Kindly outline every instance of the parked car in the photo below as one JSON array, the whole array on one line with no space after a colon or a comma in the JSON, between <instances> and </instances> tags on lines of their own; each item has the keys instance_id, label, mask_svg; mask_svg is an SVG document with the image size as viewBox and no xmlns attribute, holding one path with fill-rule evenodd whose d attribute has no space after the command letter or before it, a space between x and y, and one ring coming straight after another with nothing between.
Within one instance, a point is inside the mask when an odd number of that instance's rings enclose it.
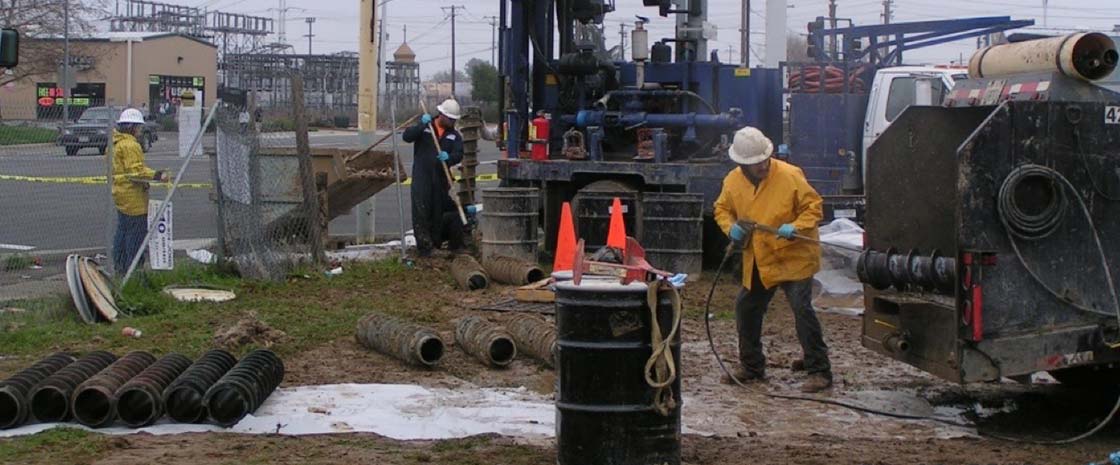
<instances>
[{"instance_id":1,"label":"parked car","mask_svg":"<svg viewBox=\"0 0 1120 465\"><path fill-rule=\"evenodd\" d=\"M115 122L123 108L111 107L93 107L84 111L75 124L69 125L64 129L60 129L57 144L65 147L66 156L74 156L83 148L96 148L101 155L105 153L110 131L110 122ZM145 112L145 123L143 133L139 139L139 143L145 152L158 140L158 125L150 120L150 115Z\"/></svg>"}]
</instances>

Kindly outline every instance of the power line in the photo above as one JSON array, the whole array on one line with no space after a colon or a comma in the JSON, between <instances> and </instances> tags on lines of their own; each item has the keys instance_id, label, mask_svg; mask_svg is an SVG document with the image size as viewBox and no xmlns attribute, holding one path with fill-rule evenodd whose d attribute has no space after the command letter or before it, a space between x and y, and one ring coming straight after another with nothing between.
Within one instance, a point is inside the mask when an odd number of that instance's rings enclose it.
<instances>
[{"instance_id":1,"label":"power line","mask_svg":"<svg viewBox=\"0 0 1120 465\"><path fill-rule=\"evenodd\" d=\"M456 74L457 70L456 65L456 18L458 10L465 10L465 7L460 5L459 6L453 5L449 7L441 7L441 10L446 11L450 10L451 34L451 95L453 99L456 92Z\"/></svg>"}]
</instances>

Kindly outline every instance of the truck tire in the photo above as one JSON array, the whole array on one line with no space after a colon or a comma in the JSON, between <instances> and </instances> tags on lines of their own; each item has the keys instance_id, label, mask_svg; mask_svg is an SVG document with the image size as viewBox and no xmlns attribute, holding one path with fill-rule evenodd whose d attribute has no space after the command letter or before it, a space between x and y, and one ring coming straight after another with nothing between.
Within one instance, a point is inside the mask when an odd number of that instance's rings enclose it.
<instances>
[{"instance_id":1,"label":"truck tire","mask_svg":"<svg viewBox=\"0 0 1120 465\"><path fill-rule=\"evenodd\" d=\"M107 147L108 146L102 146L98 147L98 152L100 155L104 155L106 153Z\"/></svg>"},{"instance_id":2,"label":"truck tire","mask_svg":"<svg viewBox=\"0 0 1120 465\"><path fill-rule=\"evenodd\" d=\"M79 147L72 147L66 146L65 149L66 156L70 157L75 156L80 149Z\"/></svg>"}]
</instances>

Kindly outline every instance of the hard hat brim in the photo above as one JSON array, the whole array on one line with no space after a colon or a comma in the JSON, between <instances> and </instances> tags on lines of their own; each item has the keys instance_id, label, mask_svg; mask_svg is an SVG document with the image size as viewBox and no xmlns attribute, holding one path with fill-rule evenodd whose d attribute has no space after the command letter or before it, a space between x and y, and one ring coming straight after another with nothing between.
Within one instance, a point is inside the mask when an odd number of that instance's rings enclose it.
<instances>
[{"instance_id":1,"label":"hard hat brim","mask_svg":"<svg viewBox=\"0 0 1120 465\"><path fill-rule=\"evenodd\" d=\"M772 145L767 151L761 154L757 154L752 156L748 156L744 154L740 154L735 151L734 147L728 148L728 154L731 160L737 164L742 165L751 165L760 163L770 158L773 153Z\"/></svg>"},{"instance_id":2,"label":"hard hat brim","mask_svg":"<svg viewBox=\"0 0 1120 465\"><path fill-rule=\"evenodd\" d=\"M451 119L456 120L460 119L460 115L452 113L445 111L445 109L443 105L442 104L437 106L437 110L441 114Z\"/></svg>"}]
</instances>

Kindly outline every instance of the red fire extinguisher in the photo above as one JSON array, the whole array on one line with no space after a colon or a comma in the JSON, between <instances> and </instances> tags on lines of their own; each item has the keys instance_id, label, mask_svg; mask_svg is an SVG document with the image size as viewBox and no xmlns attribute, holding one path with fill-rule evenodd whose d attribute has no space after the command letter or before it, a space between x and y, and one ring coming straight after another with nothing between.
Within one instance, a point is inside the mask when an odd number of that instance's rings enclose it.
<instances>
[{"instance_id":1,"label":"red fire extinguisher","mask_svg":"<svg viewBox=\"0 0 1120 465\"><path fill-rule=\"evenodd\" d=\"M536 118L532 120L529 130L529 140L531 147L531 159L540 161L549 159L550 122L542 111Z\"/></svg>"}]
</instances>

